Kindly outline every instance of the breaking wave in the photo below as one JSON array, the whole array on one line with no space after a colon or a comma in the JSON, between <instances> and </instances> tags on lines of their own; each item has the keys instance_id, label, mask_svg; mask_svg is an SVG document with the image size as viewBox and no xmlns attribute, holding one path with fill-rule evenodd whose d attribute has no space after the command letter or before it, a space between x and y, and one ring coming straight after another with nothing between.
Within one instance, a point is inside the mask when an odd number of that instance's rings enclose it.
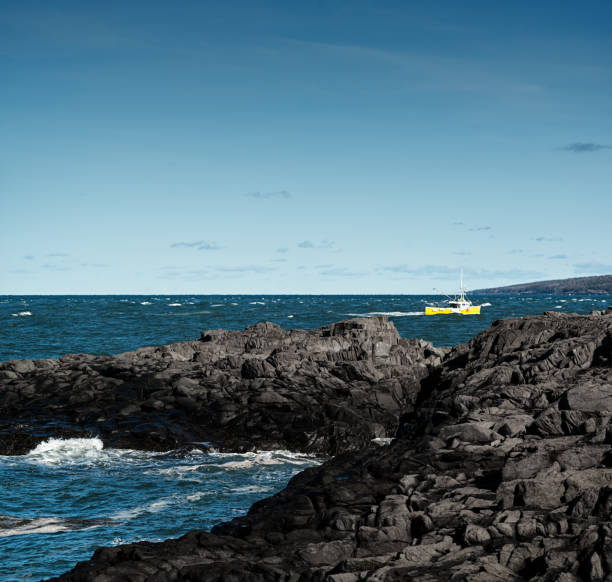
<instances>
[{"instance_id":1,"label":"breaking wave","mask_svg":"<svg viewBox=\"0 0 612 582\"><path fill-rule=\"evenodd\" d=\"M79 462L95 460L99 459L103 450L103 442L98 438L77 438L65 439L51 438L46 441L40 443L31 451L25 455L26 459L46 464L60 464L74 462Z\"/></svg>"}]
</instances>

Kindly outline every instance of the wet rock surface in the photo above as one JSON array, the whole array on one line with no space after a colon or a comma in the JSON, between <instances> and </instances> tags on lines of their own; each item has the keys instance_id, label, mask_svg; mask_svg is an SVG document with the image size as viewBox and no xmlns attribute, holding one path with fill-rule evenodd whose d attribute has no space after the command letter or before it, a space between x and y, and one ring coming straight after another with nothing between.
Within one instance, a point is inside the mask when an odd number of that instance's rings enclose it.
<instances>
[{"instance_id":1,"label":"wet rock surface","mask_svg":"<svg viewBox=\"0 0 612 582\"><path fill-rule=\"evenodd\" d=\"M160 543L139 543L98 550L90 561L81 563L60 579L74 581L149 580L153 581L188 580L320 581L339 582L415 580L566 582L612 580L612 316L609 312L588 316L552 314L499 321L465 345L454 348L422 378L420 391L402 412L396 439L386 447L370 444L297 475L283 491L254 505L247 515L218 526L210 533L195 530L180 538ZM357 366L357 374L375 373Z\"/></svg>"},{"instance_id":2,"label":"wet rock surface","mask_svg":"<svg viewBox=\"0 0 612 582\"><path fill-rule=\"evenodd\" d=\"M100 437L106 446L150 450L167 450L194 443L222 450L285 449L329 455L363 448L374 438L392 437L397 429L400 413L411 409L420 389L420 382L446 353L422 340L402 340L393 325L384 317L347 320L315 331L286 331L272 323L261 323L241 331L204 331L200 340L148 348L107 358L74 353L55 360L17 360L0 363L0 454L23 454L48 437Z\"/></svg>"}]
</instances>

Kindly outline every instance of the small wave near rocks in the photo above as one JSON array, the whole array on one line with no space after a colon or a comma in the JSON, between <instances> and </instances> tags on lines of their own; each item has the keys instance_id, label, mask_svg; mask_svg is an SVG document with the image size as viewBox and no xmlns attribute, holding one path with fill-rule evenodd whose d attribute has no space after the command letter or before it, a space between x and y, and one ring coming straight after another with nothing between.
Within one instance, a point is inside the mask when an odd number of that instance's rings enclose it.
<instances>
[{"instance_id":1,"label":"small wave near rocks","mask_svg":"<svg viewBox=\"0 0 612 582\"><path fill-rule=\"evenodd\" d=\"M13 579L27 570L30 578L38 579L61 573L77 561L89 558L97 546L145 540L154 540L178 535L191 528L207 527L245 512L256 501L281 489L295 473L321 463L315 458L284 451L260 451L237 454L202 451L200 444L166 452L141 451L128 449L105 448L100 438L51 438L38 444L27 454L20 456L0 456L0 483L7 484L0 505L0 542L3 558L0 562L0 580ZM46 558L55 555L53 565Z\"/></svg>"}]
</instances>

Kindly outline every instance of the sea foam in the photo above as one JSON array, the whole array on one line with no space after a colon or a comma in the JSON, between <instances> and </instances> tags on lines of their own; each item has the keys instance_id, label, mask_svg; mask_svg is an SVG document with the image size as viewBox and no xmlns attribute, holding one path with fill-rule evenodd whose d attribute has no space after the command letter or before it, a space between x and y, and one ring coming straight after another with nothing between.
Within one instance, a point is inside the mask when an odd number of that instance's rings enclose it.
<instances>
[{"instance_id":1,"label":"sea foam","mask_svg":"<svg viewBox=\"0 0 612 582\"><path fill-rule=\"evenodd\" d=\"M41 442L31 451L24 458L46 464L60 464L68 462L77 462L98 459L103 448L103 442L98 438L77 438L67 439L51 438L46 441Z\"/></svg>"},{"instance_id":2,"label":"sea foam","mask_svg":"<svg viewBox=\"0 0 612 582\"><path fill-rule=\"evenodd\" d=\"M50 517L25 518L7 515L0 515L0 538L6 537L37 534L45 534L66 531L86 530L101 527L109 523L106 519L90 519L54 517Z\"/></svg>"}]
</instances>

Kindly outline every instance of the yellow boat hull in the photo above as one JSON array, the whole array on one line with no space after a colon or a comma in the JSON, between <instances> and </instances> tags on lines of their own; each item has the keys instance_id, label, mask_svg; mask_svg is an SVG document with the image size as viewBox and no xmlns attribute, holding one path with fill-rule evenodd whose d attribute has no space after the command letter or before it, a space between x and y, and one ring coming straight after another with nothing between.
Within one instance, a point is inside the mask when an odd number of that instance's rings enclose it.
<instances>
[{"instance_id":1,"label":"yellow boat hull","mask_svg":"<svg viewBox=\"0 0 612 582\"><path fill-rule=\"evenodd\" d=\"M461 308L441 307L434 307L426 306L425 311L425 315L453 314L470 315L479 315L481 307L479 304L478 306L470 306Z\"/></svg>"}]
</instances>

